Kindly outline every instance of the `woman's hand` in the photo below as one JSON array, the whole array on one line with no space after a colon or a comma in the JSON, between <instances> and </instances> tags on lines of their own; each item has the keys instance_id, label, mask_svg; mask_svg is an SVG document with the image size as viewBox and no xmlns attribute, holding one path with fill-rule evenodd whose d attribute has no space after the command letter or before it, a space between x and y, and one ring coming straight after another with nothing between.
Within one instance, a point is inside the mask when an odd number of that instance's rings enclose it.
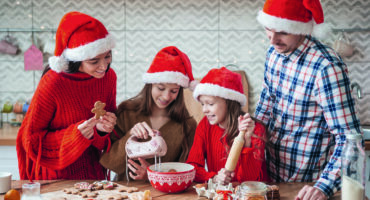
<instances>
[{"instance_id":1,"label":"woman's hand","mask_svg":"<svg viewBox=\"0 0 370 200\"><path fill-rule=\"evenodd\" d=\"M254 120L251 117L249 113L247 113L243 116L239 116L238 121L239 123L238 128L240 132L245 132L244 138L245 140L245 147L250 147L251 145L251 138L254 132L255 124Z\"/></svg>"},{"instance_id":2,"label":"woman's hand","mask_svg":"<svg viewBox=\"0 0 370 200\"><path fill-rule=\"evenodd\" d=\"M79 125L78 126L77 128L85 138L90 139L93 137L94 133L94 128L98 122L98 120L94 117L93 117L88 120L87 120Z\"/></svg>"},{"instance_id":3,"label":"woman's hand","mask_svg":"<svg viewBox=\"0 0 370 200\"><path fill-rule=\"evenodd\" d=\"M106 114L99 119L97 124L96 125L97 130L102 131L100 132L104 132L111 133L112 132L116 123L117 118L115 114L110 112L106 112Z\"/></svg>"},{"instance_id":4,"label":"woman's hand","mask_svg":"<svg viewBox=\"0 0 370 200\"><path fill-rule=\"evenodd\" d=\"M148 137L148 135L153 136L154 136L154 133L151 127L145 122L140 122L136 124L135 125L130 131L130 134L135 136L140 139L147 139Z\"/></svg>"},{"instance_id":5,"label":"woman's hand","mask_svg":"<svg viewBox=\"0 0 370 200\"><path fill-rule=\"evenodd\" d=\"M224 168L222 168L218 173L217 175L213 177L213 182L219 183L223 185L226 185L230 183L235 175L235 172L231 172L227 170Z\"/></svg>"},{"instance_id":6,"label":"woman's hand","mask_svg":"<svg viewBox=\"0 0 370 200\"><path fill-rule=\"evenodd\" d=\"M133 161L134 160L129 159L128 161L129 163L128 165L129 169L133 172L129 172L130 177L134 179L135 180L146 180L147 178L147 167L151 165L144 159L143 158L139 158L140 165Z\"/></svg>"}]
</instances>

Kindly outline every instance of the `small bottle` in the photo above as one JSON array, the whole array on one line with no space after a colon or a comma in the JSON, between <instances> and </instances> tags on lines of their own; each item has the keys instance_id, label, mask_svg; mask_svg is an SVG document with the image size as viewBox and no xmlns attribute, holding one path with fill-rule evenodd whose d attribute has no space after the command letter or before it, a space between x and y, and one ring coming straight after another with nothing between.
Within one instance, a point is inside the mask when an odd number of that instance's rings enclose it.
<instances>
[{"instance_id":1,"label":"small bottle","mask_svg":"<svg viewBox=\"0 0 370 200\"><path fill-rule=\"evenodd\" d=\"M346 142L344 146L341 158L342 190L341 194L343 199L359 200L363 200L365 195L365 185L366 181L365 177L366 163L366 158L364 149L362 143L362 135L357 133L346 134Z\"/></svg>"},{"instance_id":2,"label":"small bottle","mask_svg":"<svg viewBox=\"0 0 370 200\"><path fill-rule=\"evenodd\" d=\"M267 186L267 185L262 182L252 181L247 181L242 183L236 188L235 195L235 199L238 200L246 200L250 199L257 200L266 200Z\"/></svg>"},{"instance_id":3,"label":"small bottle","mask_svg":"<svg viewBox=\"0 0 370 200\"><path fill-rule=\"evenodd\" d=\"M22 195L21 200L42 200L40 193L40 183L36 182L29 182L31 183L26 183L22 185Z\"/></svg>"}]
</instances>

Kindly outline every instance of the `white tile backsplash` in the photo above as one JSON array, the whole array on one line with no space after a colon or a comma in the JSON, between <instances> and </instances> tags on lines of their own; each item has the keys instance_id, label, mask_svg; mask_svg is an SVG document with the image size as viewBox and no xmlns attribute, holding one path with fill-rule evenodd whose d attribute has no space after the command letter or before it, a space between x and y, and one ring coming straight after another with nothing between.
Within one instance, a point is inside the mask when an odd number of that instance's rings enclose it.
<instances>
[{"instance_id":1,"label":"white tile backsplash","mask_svg":"<svg viewBox=\"0 0 370 200\"><path fill-rule=\"evenodd\" d=\"M41 72L24 72L23 67L23 53L32 43L31 37L33 28L34 41L38 47L42 49L46 41L52 38L61 18L66 12L74 10L83 12L91 15L103 22L117 41L116 47L113 51L113 61L112 66L116 71L118 77L117 88L117 103L135 95L142 87L141 75L149 66L153 58L160 48L170 45L174 45L178 47L188 55L193 65L193 73L195 77L203 77L209 69L233 63L246 72L249 83L249 111L254 112L255 105L258 100L263 76L264 62L268 41L263 29L256 21L256 15L262 8L264 0L206 0L202 1L194 0L155 0L108 0L104 1L96 0L57 0L53 1L43 0L34 1L30 0L2 0L0 4L0 40L8 34L17 38L21 52L15 56L0 54L0 102L30 99L39 81ZM370 93L368 77L370 73L370 5L370 0L322 0L325 19L336 30L345 29L347 35L355 49L355 55L344 59L348 66L351 80L359 83L364 93ZM359 105L361 122L370 122L370 112L367 112L369 106L366 100ZM331 46L340 32L332 32L323 41ZM45 55L45 65L48 60Z\"/></svg>"}]
</instances>

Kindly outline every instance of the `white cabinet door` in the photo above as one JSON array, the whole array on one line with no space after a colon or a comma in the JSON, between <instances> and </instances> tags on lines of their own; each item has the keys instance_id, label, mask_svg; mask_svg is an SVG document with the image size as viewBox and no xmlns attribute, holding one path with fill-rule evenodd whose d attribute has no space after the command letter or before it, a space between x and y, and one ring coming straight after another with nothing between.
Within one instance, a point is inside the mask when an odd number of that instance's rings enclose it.
<instances>
[{"instance_id":1,"label":"white cabinet door","mask_svg":"<svg viewBox=\"0 0 370 200\"><path fill-rule=\"evenodd\" d=\"M0 171L5 172L10 172L12 175L12 179L15 180L19 180L18 162L17 159L16 146L0 146Z\"/></svg>"}]
</instances>

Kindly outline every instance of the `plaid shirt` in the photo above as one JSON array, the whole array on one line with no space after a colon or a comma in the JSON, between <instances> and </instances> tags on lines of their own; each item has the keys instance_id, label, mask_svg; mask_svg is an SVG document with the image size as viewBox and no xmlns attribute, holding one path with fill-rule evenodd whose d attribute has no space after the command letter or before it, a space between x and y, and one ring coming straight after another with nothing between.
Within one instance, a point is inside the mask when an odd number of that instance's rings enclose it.
<instances>
[{"instance_id":1,"label":"plaid shirt","mask_svg":"<svg viewBox=\"0 0 370 200\"><path fill-rule=\"evenodd\" d=\"M287 56L280 54L271 46L268 51L265 66L265 73L262 92L254 116L268 125L269 141L266 147L268 173L274 182L308 182L317 181L315 186L329 196L333 195L340 187L341 180L340 175L341 153L345 140L344 131L355 131L360 132L360 124L355 112L354 100L351 95L350 83L346 66L336 52L321 43L311 36L306 36L304 42L293 52Z\"/></svg>"}]
</instances>

